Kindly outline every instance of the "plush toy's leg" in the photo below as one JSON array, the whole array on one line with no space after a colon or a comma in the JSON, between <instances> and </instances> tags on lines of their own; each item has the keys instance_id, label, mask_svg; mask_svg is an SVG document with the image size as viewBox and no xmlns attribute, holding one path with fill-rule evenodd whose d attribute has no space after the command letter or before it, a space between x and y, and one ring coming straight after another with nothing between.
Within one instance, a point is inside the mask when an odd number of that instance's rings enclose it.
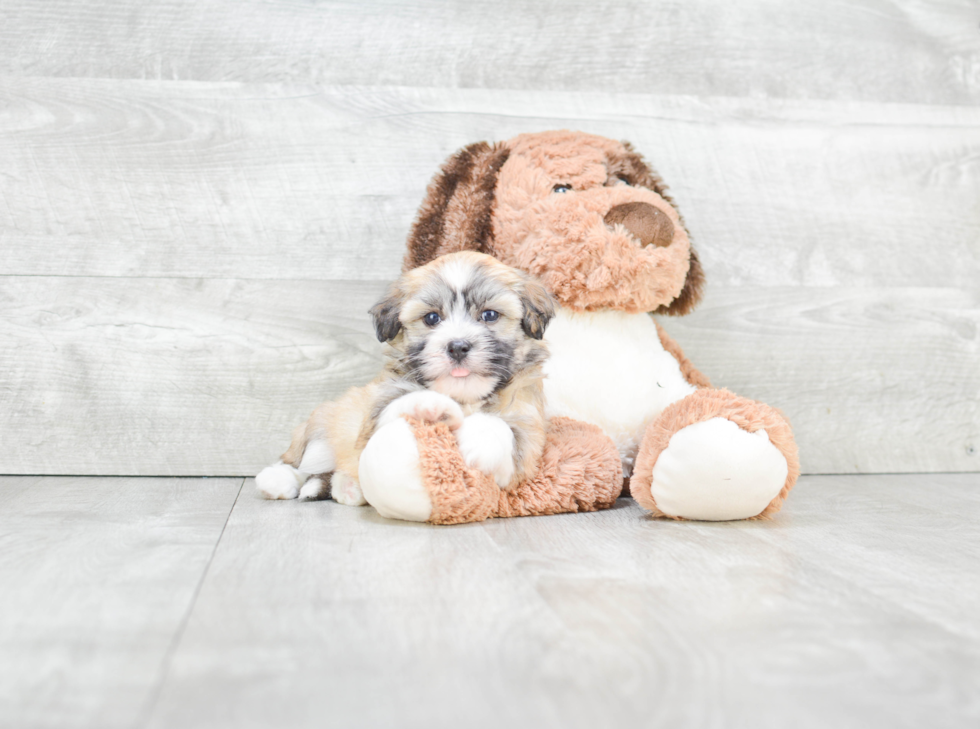
<instances>
[{"instance_id":1,"label":"plush toy's leg","mask_svg":"<svg viewBox=\"0 0 980 729\"><path fill-rule=\"evenodd\" d=\"M623 478L621 457L613 441L596 426L564 417L554 417L551 421L543 454L535 477L508 491L499 492L496 516L506 517L594 511L611 507L622 492Z\"/></svg>"},{"instance_id":2,"label":"plush toy's leg","mask_svg":"<svg viewBox=\"0 0 980 729\"><path fill-rule=\"evenodd\" d=\"M778 511L800 473L797 449L789 424L779 412L769 406L740 397L726 390L701 389L665 409L661 416L647 427L630 482L630 490L636 501L657 516L688 519L718 521L766 517Z\"/></svg>"},{"instance_id":3,"label":"plush toy's leg","mask_svg":"<svg viewBox=\"0 0 980 729\"><path fill-rule=\"evenodd\" d=\"M444 424L427 424L400 419L377 430L362 453L359 466L360 483L366 498L383 516L442 524L473 522L496 516L538 515L602 509L611 506L619 495L622 483L621 460L613 442L594 426L564 418L552 420L537 476L509 490L501 490L491 476L467 467L460 454L454 433Z\"/></svg>"}]
</instances>

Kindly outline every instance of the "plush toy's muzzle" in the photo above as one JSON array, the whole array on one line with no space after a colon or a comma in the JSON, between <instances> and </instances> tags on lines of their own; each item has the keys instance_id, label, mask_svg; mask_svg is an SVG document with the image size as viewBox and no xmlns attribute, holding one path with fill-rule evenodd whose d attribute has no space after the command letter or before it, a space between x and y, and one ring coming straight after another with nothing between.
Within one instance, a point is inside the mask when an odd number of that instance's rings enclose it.
<instances>
[{"instance_id":1,"label":"plush toy's muzzle","mask_svg":"<svg viewBox=\"0 0 980 729\"><path fill-rule=\"evenodd\" d=\"M643 247L650 246L665 247L670 245L674 237L674 225L667 215L651 204L640 202L631 202L617 205L609 210L603 219L607 226L613 228L617 225L622 225L639 243Z\"/></svg>"},{"instance_id":2,"label":"plush toy's muzzle","mask_svg":"<svg viewBox=\"0 0 980 729\"><path fill-rule=\"evenodd\" d=\"M690 265L690 244L675 210L654 191L622 183L608 184L608 178L596 185L574 178L568 192L554 193L552 180L520 169L519 160L511 158L501 171L494 220L493 253L504 262L537 275L565 307L577 310L617 309L631 313L653 311L674 301L682 291ZM528 197L537 201L527 206Z\"/></svg>"}]
</instances>

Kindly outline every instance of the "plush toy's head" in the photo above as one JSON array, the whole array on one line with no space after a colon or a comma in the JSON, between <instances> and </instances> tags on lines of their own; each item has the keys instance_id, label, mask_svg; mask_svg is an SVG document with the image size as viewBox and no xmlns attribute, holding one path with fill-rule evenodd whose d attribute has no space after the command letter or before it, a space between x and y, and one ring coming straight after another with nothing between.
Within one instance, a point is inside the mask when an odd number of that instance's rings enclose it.
<instances>
[{"instance_id":1,"label":"plush toy's head","mask_svg":"<svg viewBox=\"0 0 980 729\"><path fill-rule=\"evenodd\" d=\"M556 131L522 135L498 144L477 143L464 148L449 159L431 183L410 236L404 266L406 270L426 263L443 254L461 250L474 250L491 254L508 264L538 276L564 306L578 310L616 309L629 312L688 313L700 299L704 275L680 216L661 179L628 144L580 132Z\"/></svg>"}]
</instances>

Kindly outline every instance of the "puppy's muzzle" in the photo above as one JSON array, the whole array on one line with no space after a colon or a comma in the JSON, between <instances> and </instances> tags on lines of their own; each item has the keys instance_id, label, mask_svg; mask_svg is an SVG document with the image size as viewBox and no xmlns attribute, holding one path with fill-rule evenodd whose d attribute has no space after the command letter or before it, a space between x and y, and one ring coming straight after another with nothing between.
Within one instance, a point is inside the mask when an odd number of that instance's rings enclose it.
<instances>
[{"instance_id":1,"label":"puppy's muzzle","mask_svg":"<svg viewBox=\"0 0 980 729\"><path fill-rule=\"evenodd\" d=\"M666 247L670 245L674 236L674 227L672 222L666 214L653 205L645 202L631 202L615 206L608 211L604 218L604 222L611 227L617 224L622 225L640 243L641 247L653 246L660 247Z\"/></svg>"},{"instance_id":2,"label":"puppy's muzzle","mask_svg":"<svg viewBox=\"0 0 980 729\"><path fill-rule=\"evenodd\" d=\"M462 340L453 340L447 346L447 351L451 359L460 364L466 357L472 348L472 346L469 342Z\"/></svg>"}]
</instances>

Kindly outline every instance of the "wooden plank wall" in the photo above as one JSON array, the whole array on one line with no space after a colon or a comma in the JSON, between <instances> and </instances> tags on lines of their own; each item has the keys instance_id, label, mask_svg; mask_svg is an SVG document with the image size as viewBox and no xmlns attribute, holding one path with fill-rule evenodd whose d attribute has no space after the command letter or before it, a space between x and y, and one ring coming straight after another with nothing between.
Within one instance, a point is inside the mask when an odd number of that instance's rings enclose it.
<instances>
[{"instance_id":1,"label":"wooden plank wall","mask_svg":"<svg viewBox=\"0 0 980 729\"><path fill-rule=\"evenodd\" d=\"M807 473L975 471L980 468L980 16L973 3L870 0L853 4L691 1L308 2L1 0L0 13L0 472L17 474L249 475L278 455L291 429L317 403L371 377L379 361L366 310L398 270L404 238L428 180L444 157L465 143L552 128L573 128L633 141L669 182L707 268L709 296L695 314L663 324L715 383L780 407L793 421Z\"/></svg>"}]
</instances>

